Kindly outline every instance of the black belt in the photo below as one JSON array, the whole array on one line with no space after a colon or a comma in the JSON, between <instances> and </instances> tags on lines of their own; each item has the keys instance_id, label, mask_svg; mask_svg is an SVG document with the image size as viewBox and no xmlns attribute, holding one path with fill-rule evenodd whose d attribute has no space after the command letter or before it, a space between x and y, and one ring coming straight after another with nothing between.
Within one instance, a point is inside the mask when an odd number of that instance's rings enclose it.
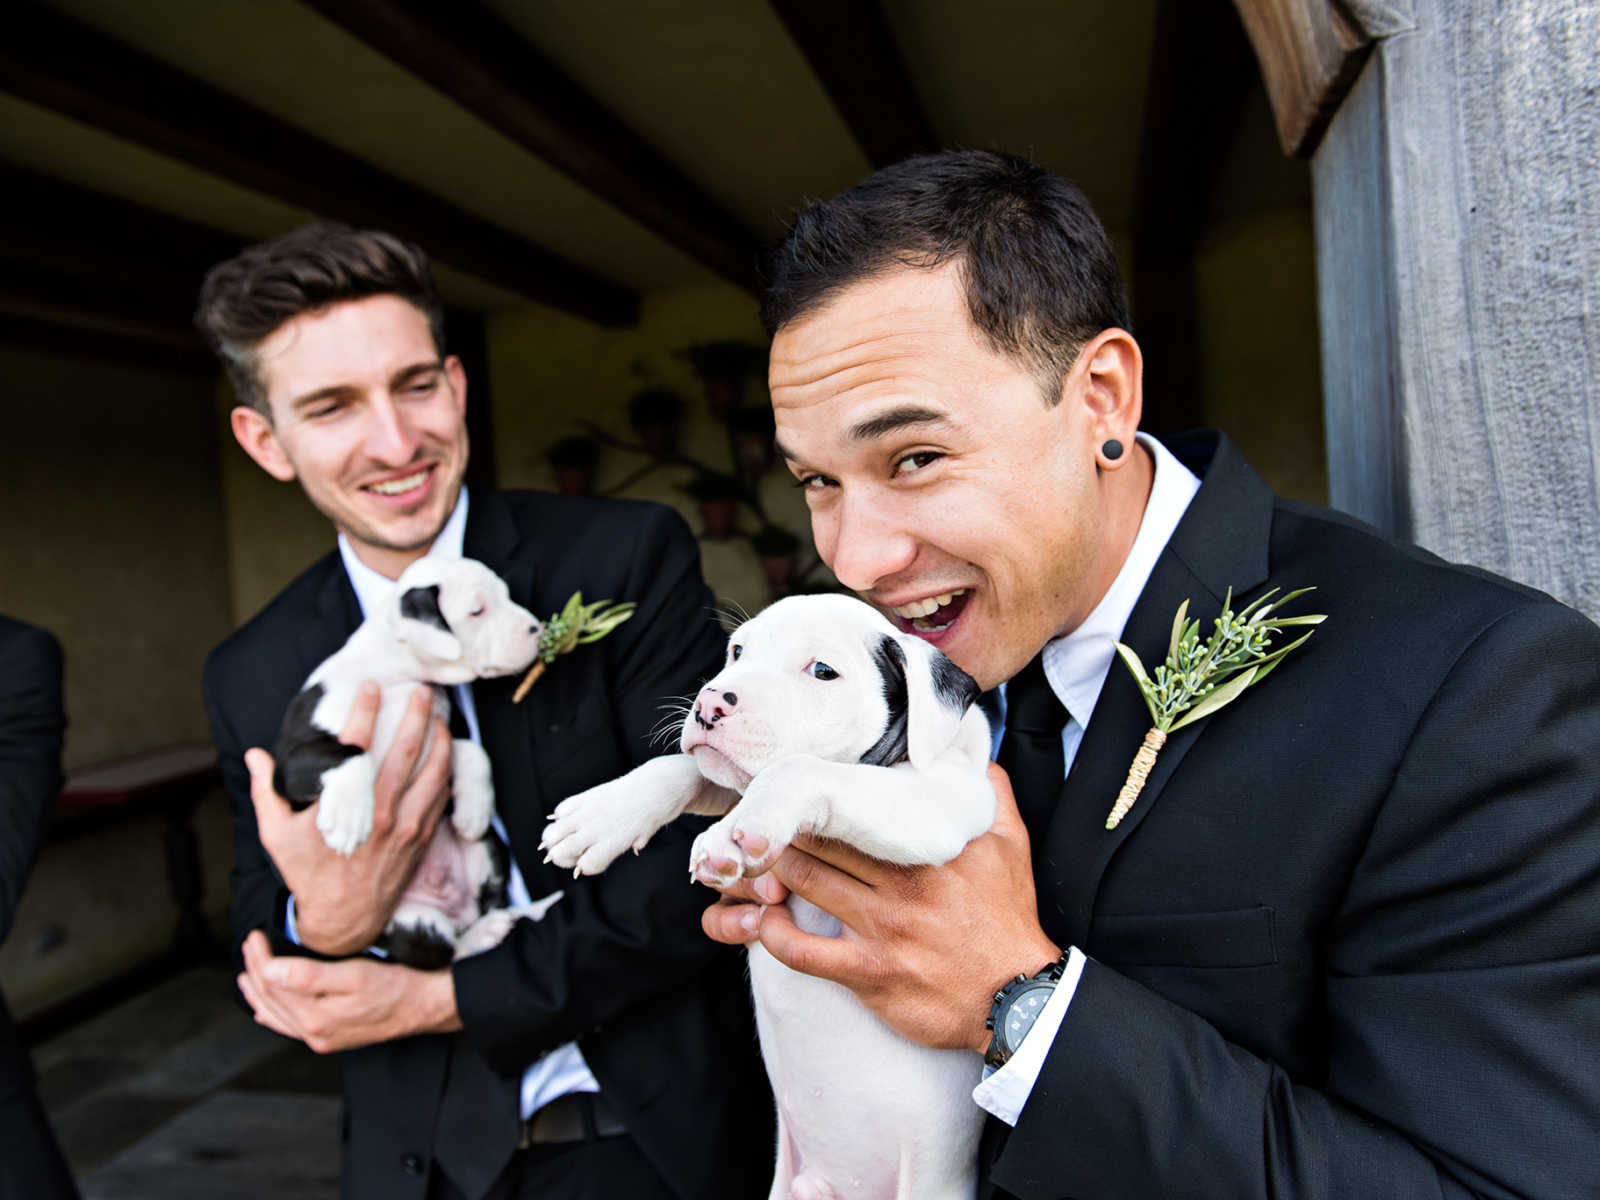
<instances>
[{"instance_id":1,"label":"black belt","mask_svg":"<svg viewBox=\"0 0 1600 1200\"><path fill-rule=\"evenodd\" d=\"M587 1141L624 1134L628 1131L597 1093L577 1092L560 1096L543 1106L524 1122L517 1149L526 1149L533 1145Z\"/></svg>"}]
</instances>

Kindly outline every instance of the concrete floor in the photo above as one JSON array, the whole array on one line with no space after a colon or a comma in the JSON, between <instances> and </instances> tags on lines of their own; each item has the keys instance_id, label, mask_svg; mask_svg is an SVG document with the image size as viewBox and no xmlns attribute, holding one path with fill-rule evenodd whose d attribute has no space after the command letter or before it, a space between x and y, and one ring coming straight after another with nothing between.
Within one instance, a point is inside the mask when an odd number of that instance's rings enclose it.
<instances>
[{"instance_id":1,"label":"concrete floor","mask_svg":"<svg viewBox=\"0 0 1600 1200\"><path fill-rule=\"evenodd\" d=\"M338 1188L338 1065L256 1025L236 999L230 970L199 966L186 971L33 1048L43 1100L85 1200L269 1200L335 1200Z\"/></svg>"}]
</instances>

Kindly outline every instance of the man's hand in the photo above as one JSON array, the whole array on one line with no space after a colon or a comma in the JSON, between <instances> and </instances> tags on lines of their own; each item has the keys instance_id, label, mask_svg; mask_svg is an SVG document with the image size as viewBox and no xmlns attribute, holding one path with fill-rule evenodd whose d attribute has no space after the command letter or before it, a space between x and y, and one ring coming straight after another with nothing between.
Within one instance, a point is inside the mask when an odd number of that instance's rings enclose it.
<instances>
[{"instance_id":1,"label":"man's hand","mask_svg":"<svg viewBox=\"0 0 1600 1200\"><path fill-rule=\"evenodd\" d=\"M328 964L305 958L272 956L265 935L258 930L249 934L242 948L246 969L236 979L258 1022L282 1034L302 1041L317 1053L327 1053L420 1033L446 1033L461 1029L450 970L424 971L362 958Z\"/></svg>"},{"instance_id":2,"label":"man's hand","mask_svg":"<svg viewBox=\"0 0 1600 1200\"><path fill-rule=\"evenodd\" d=\"M739 944L758 939L778 960L793 969L844 984L893 1028L915 1042L941 1048L986 1049L990 1036L984 1025L993 993L1017 973L1032 974L1059 957L1060 949L1042 931L1037 916L1028 840L1005 773L992 763L988 769L997 794L997 815L992 829L943 867L897 867L877 861L839 843L805 838L782 854L767 875L738 883L703 915L703 929L716 941ZM780 902L790 891L838 918L846 927L839 938L803 933Z\"/></svg>"},{"instance_id":3,"label":"man's hand","mask_svg":"<svg viewBox=\"0 0 1600 1200\"><path fill-rule=\"evenodd\" d=\"M273 788L273 757L255 748L245 753L260 840L295 899L296 934L303 945L329 955L353 954L372 944L384 927L429 842L449 796L451 741L446 723L431 716L431 689L420 685L412 695L392 743L376 774L372 834L348 857L330 850L316 824L315 806L295 813ZM370 747L382 695L375 685L363 684L339 740L364 749ZM432 738L425 761L418 762L432 722Z\"/></svg>"}]
</instances>

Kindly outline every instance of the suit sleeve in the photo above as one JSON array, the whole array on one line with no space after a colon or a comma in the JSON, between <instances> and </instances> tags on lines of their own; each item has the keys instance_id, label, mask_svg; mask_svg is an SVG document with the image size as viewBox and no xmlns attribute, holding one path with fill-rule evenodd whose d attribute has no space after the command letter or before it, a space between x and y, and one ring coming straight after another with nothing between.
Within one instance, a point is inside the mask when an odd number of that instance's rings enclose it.
<instances>
[{"instance_id":1,"label":"suit sleeve","mask_svg":"<svg viewBox=\"0 0 1600 1200\"><path fill-rule=\"evenodd\" d=\"M65 719L62 690L62 657L59 645L48 632L22 625L0 650L0 941L10 932L22 890L37 853L47 817L60 790L62 779L60 758Z\"/></svg>"},{"instance_id":2,"label":"suit sleeve","mask_svg":"<svg viewBox=\"0 0 1600 1200\"><path fill-rule=\"evenodd\" d=\"M230 876L233 948L236 966L242 966L241 949L244 938L254 929L264 929L280 951L284 948L283 911L289 894L259 839L248 774L243 761L243 752L259 742L243 740L228 699L238 694L220 654L213 654L206 664L203 687L205 704L218 754L218 765L229 800L234 838L234 865Z\"/></svg>"},{"instance_id":3,"label":"suit sleeve","mask_svg":"<svg viewBox=\"0 0 1600 1200\"><path fill-rule=\"evenodd\" d=\"M453 964L458 1006L467 1036L500 1071L513 1074L556 1046L600 1029L619 1014L682 986L683 980L727 957L729 950L704 937L699 916L715 894L686 880L686 867L695 819L687 818L662 829L639 855L625 855L600 876L560 882L566 897L542 922L519 922L502 946ZM692 694L720 663L725 639L715 619L714 599L701 578L698 547L680 517L666 509L651 505L628 554L627 578L613 596L637 601L636 614L602 642L612 708L627 749L610 778L672 746L650 739L663 717L663 701Z\"/></svg>"},{"instance_id":4,"label":"suit sleeve","mask_svg":"<svg viewBox=\"0 0 1600 1200\"><path fill-rule=\"evenodd\" d=\"M1327 933L1324 990L1329 1032L1326 1078L1310 1086L1226 1039L1206 1022L1098 962L1089 962L1034 1090L992 1172L993 1182L1019 1197L1345 1198L1350 1197L1592 1197L1600 1173L1600 967L1600 630L1570 610L1530 605L1500 618L1463 651L1422 716Z\"/></svg>"}]
</instances>

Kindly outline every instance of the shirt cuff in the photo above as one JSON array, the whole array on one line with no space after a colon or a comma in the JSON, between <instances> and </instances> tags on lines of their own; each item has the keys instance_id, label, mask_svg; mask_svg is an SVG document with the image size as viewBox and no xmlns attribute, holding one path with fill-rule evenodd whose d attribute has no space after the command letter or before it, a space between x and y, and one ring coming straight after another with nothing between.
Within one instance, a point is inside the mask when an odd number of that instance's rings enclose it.
<instances>
[{"instance_id":1,"label":"shirt cuff","mask_svg":"<svg viewBox=\"0 0 1600 1200\"><path fill-rule=\"evenodd\" d=\"M1030 1095L1074 994L1087 958L1077 947L1071 947L1063 974L1041 1012L1014 1055L1000 1069L986 1069L983 1080L974 1088L973 1097L976 1103L998 1119L1014 1127Z\"/></svg>"}]
</instances>

